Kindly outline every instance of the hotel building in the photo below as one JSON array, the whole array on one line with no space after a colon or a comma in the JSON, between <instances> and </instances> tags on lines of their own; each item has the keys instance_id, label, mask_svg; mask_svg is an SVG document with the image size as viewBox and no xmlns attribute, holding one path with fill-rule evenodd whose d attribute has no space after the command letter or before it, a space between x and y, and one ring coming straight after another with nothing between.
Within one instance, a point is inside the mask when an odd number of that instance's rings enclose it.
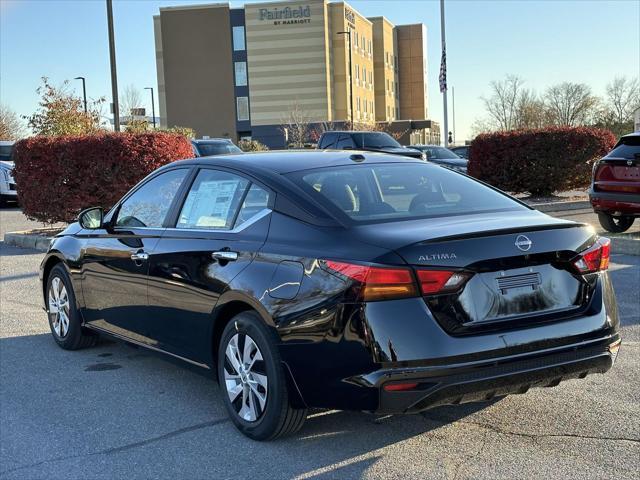
<instances>
[{"instance_id":1,"label":"hotel building","mask_svg":"<svg viewBox=\"0 0 640 480\"><path fill-rule=\"evenodd\" d=\"M423 24L395 25L384 17L367 18L344 2L329 2L325 0L307 0L249 4L241 8L230 8L228 4L218 4L161 8L154 22L158 84L161 124L165 126L187 126L195 129L198 136L257 139L272 148L283 148L287 142L282 126L293 111L313 125L341 127L351 121L355 124L383 123L392 131L403 132L402 143L439 143L439 126L427 117L426 30Z\"/></svg>"}]
</instances>

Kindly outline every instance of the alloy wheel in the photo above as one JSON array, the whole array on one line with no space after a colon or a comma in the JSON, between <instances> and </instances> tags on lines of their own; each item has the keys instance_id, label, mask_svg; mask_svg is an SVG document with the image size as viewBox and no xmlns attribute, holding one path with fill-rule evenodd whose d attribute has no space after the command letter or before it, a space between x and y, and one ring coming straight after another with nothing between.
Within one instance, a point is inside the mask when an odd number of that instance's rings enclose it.
<instances>
[{"instance_id":1,"label":"alloy wheel","mask_svg":"<svg viewBox=\"0 0 640 480\"><path fill-rule=\"evenodd\" d=\"M48 304L50 317L52 326L55 333L59 338L63 338L68 334L69 328L69 297L66 287L59 277L53 277L48 294Z\"/></svg>"},{"instance_id":2,"label":"alloy wheel","mask_svg":"<svg viewBox=\"0 0 640 480\"><path fill-rule=\"evenodd\" d=\"M231 403L239 417L248 422L255 422L262 416L266 407L268 392L268 381L265 364L261 351L255 342L249 335L242 333L236 333L228 342L225 353L224 373L226 390Z\"/></svg>"}]
</instances>

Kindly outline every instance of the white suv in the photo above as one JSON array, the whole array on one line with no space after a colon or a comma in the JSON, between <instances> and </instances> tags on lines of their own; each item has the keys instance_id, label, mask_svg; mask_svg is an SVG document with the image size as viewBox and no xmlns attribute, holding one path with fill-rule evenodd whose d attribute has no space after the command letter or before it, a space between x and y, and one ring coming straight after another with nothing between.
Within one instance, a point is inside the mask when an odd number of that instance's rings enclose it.
<instances>
[{"instance_id":1,"label":"white suv","mask_svg":"<svg viewBox=\"0 0 640 480\"><path fill-rule=\"evenodd\" d=\"M10 161L14 143L9 141L0 141L0 205L4 206L7 201L17 202L17 192L15 180L12 175L12 171L14 167L14 163Z\"/></svg>"}]
</instances>

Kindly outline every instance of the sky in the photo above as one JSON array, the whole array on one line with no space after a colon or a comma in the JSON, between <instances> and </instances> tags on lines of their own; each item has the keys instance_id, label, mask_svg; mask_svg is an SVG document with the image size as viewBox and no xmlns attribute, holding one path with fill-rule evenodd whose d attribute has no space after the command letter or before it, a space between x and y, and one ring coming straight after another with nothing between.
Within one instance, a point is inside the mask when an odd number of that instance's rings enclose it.
<instances>
[{"instance_id":1,"label":"sky","mask_svg":"<svg viewBox=\"0 0 640 480\"><path fill-rule=\"evenodd\" d=\"M523 78L527 86L541 92L549 85L565 81L587 83L597 95L604 95L606 86L615 76L640 77L640 0L597 1L529 0L445 0L448 82L455 91L456 141L469 138L474 120L485 116L481 96L488 95L490 82L512 73ZM0 0L0 102L23 116L36 111L38 100L36 90L42 76L48 76L55 85L70 79L72 88L81 96L81 83L72 78L86 76L88 98L111 97L106 9L104 0ZM150 112L150 95L143 87L157 87L152 16L158 13L160 7L184 4L211 3L216 0L114 0L114 12L118 81L120 92L128 85L136 86L143 94ZM395 24L424 23L427 28L428 56L428 117L443 123L443 99L438 87L441 50L440 43L440 2L431 0L395 1L357 0L348 2L365 16L385 16ZM449 124L452 129L452 97L449 89ZM233 7L242 6L243 2L231 1Z\"/></svg>"}]
</instances>

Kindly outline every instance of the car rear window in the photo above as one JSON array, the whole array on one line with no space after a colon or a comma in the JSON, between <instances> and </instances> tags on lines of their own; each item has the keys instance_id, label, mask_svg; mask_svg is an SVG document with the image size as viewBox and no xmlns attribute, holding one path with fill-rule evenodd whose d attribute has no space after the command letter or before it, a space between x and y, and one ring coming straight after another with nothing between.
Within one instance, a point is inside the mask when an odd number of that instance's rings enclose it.
<instances>
[{"instance_id":1,"label":"car rear window","mask_svg":"<svg viewBox=\"0 0 640 480\"><path fill-rule=\"evenodd\" d=\"M293 173L288 176L316 198L318 202L334 211L338 210L355 221L373 223L384 221L393 221L440 216L459 215L494 211L526 209L526 207L507 196L467 177L435 165L398 163L330 167Z\"/></svg>"},{"instance_id":2,"label":"car rear window","mask_svg":"<svg viewBox=\"0 0 640 480\"><path fill-rule=\"evenodd\" d=\"M619 143L606 157L614 157L621 158L634 159L636 155L640 155L640 136L631 136L633 137L622 138Z\"/></svg>"}]
</instances>

